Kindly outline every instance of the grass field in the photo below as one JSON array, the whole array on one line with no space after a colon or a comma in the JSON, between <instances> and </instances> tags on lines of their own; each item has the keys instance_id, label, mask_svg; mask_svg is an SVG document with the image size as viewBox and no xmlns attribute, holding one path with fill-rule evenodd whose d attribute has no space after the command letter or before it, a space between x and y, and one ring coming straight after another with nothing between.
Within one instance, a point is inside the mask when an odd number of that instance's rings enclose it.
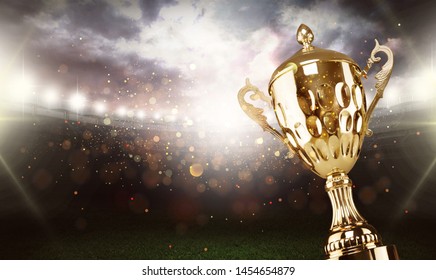
<instances>
[{"instance_id":1,"label":"grass field","mask_svg":"<svg viewBox=\"0 0 436 280\"><path fill-rule=\"evenodd\" d=\"M86 229L79 232L73 225L74 219L54 220L45 228L28 220L4 220L0 236L1 246L0 259L323 259L323 246L329 224L329 217L313 216L297 216L280 219L260 219L242 222L238 221L225 221L221 219L212 219L204 226L191 226L181 231L176 224L152 216L122 215L113 215L109 216L96 214L88 219ZM436 241L432 238L436 223L408 218L393 226L389 227L377 221L372 222L381 233L385 244L397 244L401 259L436 259Z\"/></svg>"}]
</instances>

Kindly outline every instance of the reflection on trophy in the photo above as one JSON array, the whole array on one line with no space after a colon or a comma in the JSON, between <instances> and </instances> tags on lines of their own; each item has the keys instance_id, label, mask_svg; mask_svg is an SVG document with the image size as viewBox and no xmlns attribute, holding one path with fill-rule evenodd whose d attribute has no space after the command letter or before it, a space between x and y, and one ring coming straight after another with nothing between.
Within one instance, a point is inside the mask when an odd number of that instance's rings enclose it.
<instances>
[{"instance_id":1,"label":"reflection on trophy","mask_svg":"<svg viewBox=\"0 0 436 280\"><path fill-rule=\"evenodd\" d=\"M359 156L365 135L369 136L373 133L368 128L369 119L389 80L393 65L393 56L391 50L375 41L376 45L371 54L366 66L363 70L349 57L341 53L312 46L314 35L309 27L303 24L297 30L297 41L304 47L280 65L272 75L269 85L269 98L246 79L246 85L238 92L238 98L243 111L264 129L283 141L293 153L297 154L301 160L317 175L327 179L325 189L332 203L333 217L329 235L325 248L326 258L331 259L399 259L395 245L383 246L381 238L373 226L369 224L356 209L352 196L352 182L346 174L351 170ZM376 75L376 93L372 104L367 109L365 92L360 79L366 76L373 63L377 63L382 59L374 55L381 51L387 55L387 61ZM247 94L254 100L262 99L272 104L281 132L268 124L264 111L245 100Z\"/></svg>"}]
</instances>

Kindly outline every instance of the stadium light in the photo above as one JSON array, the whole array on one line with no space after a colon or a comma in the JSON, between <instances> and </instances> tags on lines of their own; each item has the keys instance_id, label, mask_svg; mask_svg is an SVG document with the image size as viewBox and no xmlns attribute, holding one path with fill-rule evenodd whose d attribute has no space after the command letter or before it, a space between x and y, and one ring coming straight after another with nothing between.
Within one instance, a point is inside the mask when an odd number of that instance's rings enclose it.
<instances>
[{"instance_id":1,"label":"stadium light","mask_svg":"<svg viewBox=\"0 0 436 280\"><path fill-rule=\"evenodd\" d=\"M125 107L119 107L117 110L117 112L118 116L122 117L126 115L127 111Z\"/></svg>"},{"instance_id":2,"label":"stadium light","mask_svg":"<svg viewBox=\"0 0 436 280\"><path fill-rule=\"evenodd\" d=\"M138 111L136 114L137 118L141 119L141 120L145 118L145 114L144 111Z\"/></svg>"},{"instance_id":3,"label":"stadium light","mask_svg":"<svg viewBox=\"0 0 436 280\"><path fill-rule=\"evenodd\" d=\"M84 108L86 104L86 100L84 96L78 93L75 94L70 97L70 102L71 108L77 111L78 111Z\"/></svg>"},{"instance_id":4,"label":"stadium light","mask_svg":"<svg viewBox=\"0 0 436 280\"><path fill-rule=\"evenodd\" d=\"M59 96L57 91L55 89L51 88L50 88L46 90L43 96L43 100L44 104L45 104L50 107L51 106L55 105L59 100Z\"/></svg>"},{"instance_id":5,"label":"stadium light","mask_svg":"<svg viewBox=\"0 0 436 280\"><path fill-rule=\"evenodd\" d=\"M104 103L102 102L97 102L94 104L94 108L95 110L98 114L102 114L106 112L106 107Z\"/></svg>"},{"instance_id":6,"label":"stadium light","mask_svg":"<svg viewBox=\"0 0 436 280\"><path fill-rule=\"evenodd\" d=\"M9 99L14 102L25 102L29 100L30 92L31 89L34 83L33 82L33 78L28 75L20 75L20 76L13 79L11 84L10 85Z\"/></svg>"}]
</instances>

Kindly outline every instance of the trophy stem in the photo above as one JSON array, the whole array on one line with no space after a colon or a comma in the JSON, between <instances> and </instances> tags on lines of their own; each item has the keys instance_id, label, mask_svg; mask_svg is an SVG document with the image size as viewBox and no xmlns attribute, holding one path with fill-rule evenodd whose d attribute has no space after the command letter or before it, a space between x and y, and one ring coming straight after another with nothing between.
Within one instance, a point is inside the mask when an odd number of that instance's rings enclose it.
<instances>
[{"instance_id":1,"label":"trophy stem","mask_svg":"<svg viewBox=\"0 0 436 280\"><path fill-rule=\"evenodd\" d=\"M398 259L398 255L395 246L383 246L381 237L373 226L369 224L357 210L354 203L352 195L352 183L348 176L342 171L336 170L328 176L325 188L331 201L333 210L333 217L328 240L325 248L325 252L328 259Z\"/></svg>"}]
</instances>

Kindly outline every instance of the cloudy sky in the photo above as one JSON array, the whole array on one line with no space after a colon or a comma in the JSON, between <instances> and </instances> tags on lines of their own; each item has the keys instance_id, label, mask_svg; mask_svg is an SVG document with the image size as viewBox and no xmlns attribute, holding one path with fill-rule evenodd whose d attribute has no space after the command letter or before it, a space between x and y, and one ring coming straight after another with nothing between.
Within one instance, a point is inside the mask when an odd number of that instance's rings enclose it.
<instances>
[{"instance_id":1,"label":"cloudy sky","mask_svg":"<svg viewBox=\"0 0 436 280\"><path fill-rule=\"evenodd\" d=\"M346 53L363 67L374 44L374 38L393 49L395 57L395 66L391 83L387 90L384 106L410 99L411 91L400 91L426 75L431 74L436 22L433 18L436 5L431 1L347 1L343 0L327 1L254 1L166 0L162 1L116 0L38 0L34 1L0 0L0 72L2 102L14 100L17 96L17 88L25 86L26 101L45 107L71 109L68 100L78 93L84 98L82 111L88 114L140 114L141 117L194 123L235 123L236 119L247 119L240 111L236 96L246 77L265 92L271 74L280 63L300 48L295 38L296 29L302 23L309 25L315 33L314 45ZM428 98L422 94L415 99Z\"/></svg>"}]
</instances>

